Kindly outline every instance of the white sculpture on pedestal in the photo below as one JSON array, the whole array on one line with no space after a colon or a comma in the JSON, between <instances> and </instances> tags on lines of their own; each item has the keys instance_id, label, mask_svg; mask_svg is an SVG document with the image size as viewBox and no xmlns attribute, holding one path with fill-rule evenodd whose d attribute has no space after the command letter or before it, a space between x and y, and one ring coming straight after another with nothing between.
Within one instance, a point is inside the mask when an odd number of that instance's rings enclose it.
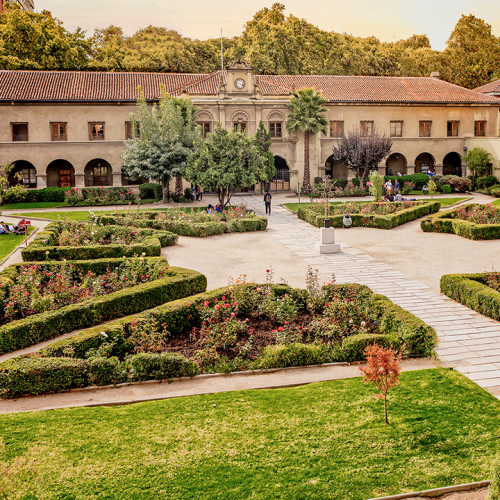
<instances>
[{"instance_id":1,"label":"white sculpture on pedestal","mask_svg":"<svg viewBox=\"0 0 500 500\"><path fill-rule=\"evenodd\" d=\"M315 246L316 251L321 254L325 254L340 253L340 244L335 243L335 235L334 228L330 227L329 210L329 197L336 192L335 181L331 182L329 176L324 176L323 181L319 190L322 199L322 203L325 203L325 227L320 228L320 240ZM312 192L318 192L315 188Z\"/></svg>"}]
</instances>

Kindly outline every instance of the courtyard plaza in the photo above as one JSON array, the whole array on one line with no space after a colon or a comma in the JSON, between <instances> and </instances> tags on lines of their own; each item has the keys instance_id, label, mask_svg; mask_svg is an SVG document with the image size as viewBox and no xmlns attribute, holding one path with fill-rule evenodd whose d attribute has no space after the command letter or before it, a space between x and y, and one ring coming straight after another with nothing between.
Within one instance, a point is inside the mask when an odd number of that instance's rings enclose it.
<instances>
[{"instance_id":1,"label":"courtyard plaza","mask_svg":"<svg viewBox=\"0 0 500 500\"><path fill-rule=\"evenodd\" d=\"M313 248L319 237L318 229L301 220L283 204L297 202L298 198L288 193L273 194L273 206L267 231L219 235L204 239L180 237L178 245L161 250L171 265L192 268L208 276L208 290L228 285L228 277L236 278L243 273L248 281L263 282L267 269L272 268L277 283L283 278L293 287L303 287L308 265L318 270L322 281L329 282L333 274L337 283L360 283L385 296L431 325L438 332L439 342L437 353L443 366L452 366L482 387L500 398L500 325L439 293L439 280L444 274L477 272L500 269L500 255L496 251L498 242L468 240L455 235L421 232L418 219L388 231L369 228L336 229L336 239L341 245L341 254L319 255ZM216 386L228 388L228 379L178 389L148 388L149 395L132 389L109 396L103 388L98 396L62 394L44 397L41 403L22 404L17 410L12 407L12 402L2 403L0 412L23 411L50 406L100 404L111 398L115 401L149 399L179 395L216 391ZM307 367L299 372L291 371L250 383L254 388L292 385L317 380L329 380L333 375L328 370L307 375ZM260 215L266 215L262 196L238 195L231 200L233 205L245 205ZM39 349L55 340L1 356L0 361ZM466 202L489 203L493 198L472 194ZM19 249L3 263L2 267L21 261ZM5 211L1 218L7 222L18 220L14 211ZM216 196L205 195L203 205L217 203ZM31 221L39 230L49 222L37 219ZM249 387L248 381L229 382L236 387ZM93 212L109 211L111 207L92 207ZM167 205L151 204L140 208L162 208ZM44 213L55 209L36 210L41 219ZM65 207L64 211L83 209ZM354 376L348 371L345 376Z\"/></svg>"}]
</instances>

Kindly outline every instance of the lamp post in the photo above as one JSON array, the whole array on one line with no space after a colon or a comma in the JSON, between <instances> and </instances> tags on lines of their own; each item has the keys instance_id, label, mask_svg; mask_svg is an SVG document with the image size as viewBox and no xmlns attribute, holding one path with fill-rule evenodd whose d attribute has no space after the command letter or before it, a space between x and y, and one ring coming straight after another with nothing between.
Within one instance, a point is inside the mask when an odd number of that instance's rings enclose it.
<instances>
[{"instance_id":1,"label":"lamp post","mask_svg":"<svg viewBox=\"0 0 500 500\"><path fill-rule=\"evenodd\" d=\"M464 154L464 178L468 177L467 176L467 165L465 157L466 157L468 149L469 148L465 147L463 148Z\"/></svg>"}]
</instances>

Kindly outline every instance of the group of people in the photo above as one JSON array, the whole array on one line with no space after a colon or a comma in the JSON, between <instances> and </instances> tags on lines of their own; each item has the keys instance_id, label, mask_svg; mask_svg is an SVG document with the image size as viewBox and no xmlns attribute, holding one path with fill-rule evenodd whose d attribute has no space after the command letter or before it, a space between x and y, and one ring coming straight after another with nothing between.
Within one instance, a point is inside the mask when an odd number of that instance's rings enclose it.
<instances>
[{"instance_id":1,"label":"group of people","mask_svg":"<svg viewBox=\"0 0 500 500\"><path fill-rule=\"evenodd\" d=\"M390 178L384 185L385 191L386 189L386 194L383 201L395 202L409 201L407 199L403 198L400 192L400 185L398 180L396 179L394 186Z\"/></svg>"},{"instance_id":2,"label":"group of people","mask_svg":"<svg viewBox=\"0 0 500 500\"><path fill-rule=\"evenodd\" d=\"M201 201L203 197L203 188L200 186L196 186L191 189L191 193L193 197L194 197L196 201Z\"/></svg>"},{"instance_id":3,"label":"group of people","mask_svg":"<svg viewBox=\"0 0 500 500\"><path fill-rule=\"evenodd\" d=\"M25 235L26 233L26 226L19 224L15 224L9 225L2 221L0 221L0 234L6 234ZM21 220L24 221L24 219Z\"/></svg>"},{"instance_id":4,"label":"group of people","mask_svg":"<svg viewBox=\"0 0 500 500\"><path fill-rule=\"evenodd\" d=\"M209 204L205 210L207 214L214 213L219 213L223 212L224 209L222 205L220 204L218 204L214 207L213 205Z\"/></svg>"}]
</instances>

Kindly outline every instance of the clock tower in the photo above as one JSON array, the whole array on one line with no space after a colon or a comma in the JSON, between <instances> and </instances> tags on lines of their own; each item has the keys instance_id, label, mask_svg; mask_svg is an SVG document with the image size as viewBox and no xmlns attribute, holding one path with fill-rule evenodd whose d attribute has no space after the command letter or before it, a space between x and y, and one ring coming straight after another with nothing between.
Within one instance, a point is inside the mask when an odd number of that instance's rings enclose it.
<instances>
[{"instance_id":1,"label":"clock tower","mask_svg":"<svg viewBox=\"0 0 500 500\"><path fill-rule=\"evenodd\" d=\"M229 65L227 69L227 83L226 92L233 97L243 96L247 97L251 95L255 95L255 85L253 79L253 70L247 62L243 60L234 60Z\"/></svg>"}]
</instances>

